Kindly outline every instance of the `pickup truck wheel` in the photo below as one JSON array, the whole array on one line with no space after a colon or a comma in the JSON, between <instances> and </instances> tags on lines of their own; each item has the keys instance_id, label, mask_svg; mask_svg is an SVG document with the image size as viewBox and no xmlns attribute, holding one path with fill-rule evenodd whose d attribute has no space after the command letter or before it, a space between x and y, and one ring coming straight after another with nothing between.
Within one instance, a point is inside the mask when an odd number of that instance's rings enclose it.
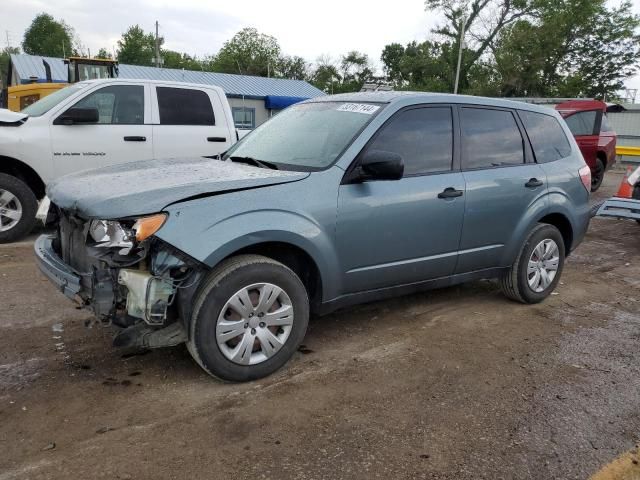
<instances>
[{"instance_id":1,"label":"pickup truck wheel","mask_svg":"<svg viewBox=\"0 0 640 480\"><path fill-rule=\"evenodd\" d=\"M595 167L592 172L591 185L591 192L597 191L600 187L604 178L605 168L604 162L599 158L597 158Z\"/></svg>"},{"instance_id":2,"label":"pickup truck wheel","mask_svg":"<svg viewBox=\"0 0 640 480\"><path fill-rule=\"evenodd\" d=\"M0 174L0 243L7 243L20 239L29 233L34 227L36 221L35 217L38 203L33 191L22 181L15 177L4 174Z\"/></svg>"},{"instance_id":3,"label":"pickup truck wheel","mask_svg":"<svg viewBox=\"0 0 640 480\"><path fill-rule=\"evenodd\" d=\"M516 260L507 273L501 278L501 286L504 294L509 298L518 302L531 304L540 302L549 296L559 281L563 269L565 256L565 249L563 237L555 226L547 224L539 224L533 228L523 246Z\"/></svg>"},{"instance_id":4,"label":"pickup truck wheel","mask_svg":"<svg viewBox=\"0 0 640 480\"><path fill-rule=\"evenodd\" d=\"M198 364L211 375L227 381L248 381L264 377L276 371L288 361L302 342L307 329L309 314L309 300L305 287L296 274L284 265L269 258L257 255L240 255L226 260L212 271L204 281L196 297L192 315L188 349Z\"/></svg>"}]
</instances>

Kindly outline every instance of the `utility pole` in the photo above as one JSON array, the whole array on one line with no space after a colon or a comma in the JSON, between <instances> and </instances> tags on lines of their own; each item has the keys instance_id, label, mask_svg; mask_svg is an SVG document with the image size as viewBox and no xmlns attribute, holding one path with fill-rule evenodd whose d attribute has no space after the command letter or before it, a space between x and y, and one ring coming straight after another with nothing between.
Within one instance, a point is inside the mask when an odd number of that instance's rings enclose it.
<instances>
[{"instance_id":1,"label":"utility pole","mask_svg":"<svg viewBox=\"0 0 640 480\"><path fill-rule=\"evenodd\" d=\"M158 69L160 66L160 59L159 38L159 24L157 20L155 23L155 65Z\"/></svg>"},{"instance_id":2,"label":"utility pole","mask_svg":"<svg viewBox=\"0 0 640 480\"><path fill-rule=\"evenodd\" d=\"M10 48L11 45L10 44L9 30L6 30L6 44L7 48Z\"/></svg>"},{"instance_id":3,"label":"utility pole","mask_svg":"<svg viewBox=\"0 0 640 480\"><path fill-rule=\"evenodd\" d=\"M460 74L461 66L462 55L464 46L464 41L465 31L467 19L465 14L462 19L462 26L460 35L458 56L456 74L455 79L454 90L453 94L457 94L458 92L459 78Z\"/></svg>"}]
</instances>

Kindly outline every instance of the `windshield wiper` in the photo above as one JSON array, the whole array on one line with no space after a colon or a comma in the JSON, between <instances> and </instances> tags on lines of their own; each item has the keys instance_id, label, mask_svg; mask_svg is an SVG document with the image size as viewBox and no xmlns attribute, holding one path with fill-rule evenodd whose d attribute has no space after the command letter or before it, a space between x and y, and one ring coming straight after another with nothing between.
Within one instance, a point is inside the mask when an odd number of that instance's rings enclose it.
<instances>
[{"instance_id":1,"label":"windshield wiper","mask_svg":"<svg viewBox=\"0 0 640 480\"><path fill-rule=\"evenodd\" d=\"M233 162L248 164L262 168L266 168L274 170L278 170L278 167L273 163L262 160L259 160L252 157L244 156L232 156L228 158Z\"/></svg>"}]
</instances>

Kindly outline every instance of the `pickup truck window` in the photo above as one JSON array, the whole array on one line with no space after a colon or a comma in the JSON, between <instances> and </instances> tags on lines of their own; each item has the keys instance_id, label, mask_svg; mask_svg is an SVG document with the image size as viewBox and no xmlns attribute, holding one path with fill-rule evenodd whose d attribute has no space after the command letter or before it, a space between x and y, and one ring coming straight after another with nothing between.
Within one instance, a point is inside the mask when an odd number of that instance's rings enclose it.
<instances>
[{"instance_id":1,"label":"pickup truck window","mask_svg":"<svg viewBox=\"0 0 640 480\"><path fill-rule=\"evenodd\" d=\"M78 102L74 106L80 108L96 108L99 113L99 124L127 124L131 125L144 123L144 87L135 85L117 85L115 86L108 86L95 91Z\"/></svg>"},{"instance_id":2,"label":"pickup truck window","mask_svg":"<svg viewBox=\"0 0 640 480\"><path fill-rule=\"evenodd\" d=\"M22 112L32 117L39 117L46 113L61 102L87 86L87 84L78 83L73 85L63 88L47 96L23 109Z\"/></svg>"},{"instance_id":3,"label":"pickup truck window","mask_svg":"<svg viewBox=\"0 0 640 480\"><path fill-rule=\"evenodd\" d=\"M574 136L580 136L595 135L599 134L595 130L598 111L584 111L575 113L566 117L565 120L569 128Z\"/></svg>"},{"instance_id":4,"label":"pickup truck window","mask_svg":"<svg viewBox=\"0 0 640 480\"><path fill-rule=\"evenodd\" d=\"M162 87L156 87L157 92L160 120L160 125L206 125L210 126L215 125L215 118L209 95L203 91L194 89Z\"/></svg>"},{"instance_id":5,"label":"pickup truck window","mask_svg":"<svg viewBox=\"0 0 640 480\"><path fill-rule=\"evenodd\" d=\"M247 157L271 163L283 169L309 171L324 169L334 163L351 141L383 108L383 104L336 102L313 102L293 105L260 126L229 150L223 159L231 157Z\"/></svg>"},{"instance_id":6,"label":"pickup truck window","mask_svg":"<svg viewBox=\"0 0 640 480\"><path fill-rule=\"evenodd\" d=\"M402 157L405 165L404 176L418 175L451 170L453 153L453 129L451 107L432 107L430 108L416 108L403 111L395 115L383 128L371 144L366 148L397 153Z\"/></svg>"}]
</instances>

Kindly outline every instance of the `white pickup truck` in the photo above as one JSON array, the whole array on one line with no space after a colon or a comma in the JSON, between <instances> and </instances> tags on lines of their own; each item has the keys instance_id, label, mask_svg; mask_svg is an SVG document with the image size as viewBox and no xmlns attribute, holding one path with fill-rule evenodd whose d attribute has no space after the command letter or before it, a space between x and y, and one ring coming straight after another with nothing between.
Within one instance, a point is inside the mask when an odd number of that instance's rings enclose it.
<instances>
[{"instance_id":1,"label":"white pickup truck","mask_svg":"<svg viewBox=\"0 0 640 480\"><path fill-rule=\"evenodd\" d=\"M57 177L73 172L137 160L218 155L228 149L238 138L230 107L223 91L220 87L174 82L108 79L76 83L47 96L18 113L0 109L0 243L10 242L24 236L33 228L38 201L44 197L46 185Z\"/></svg>"}]
</instances>

